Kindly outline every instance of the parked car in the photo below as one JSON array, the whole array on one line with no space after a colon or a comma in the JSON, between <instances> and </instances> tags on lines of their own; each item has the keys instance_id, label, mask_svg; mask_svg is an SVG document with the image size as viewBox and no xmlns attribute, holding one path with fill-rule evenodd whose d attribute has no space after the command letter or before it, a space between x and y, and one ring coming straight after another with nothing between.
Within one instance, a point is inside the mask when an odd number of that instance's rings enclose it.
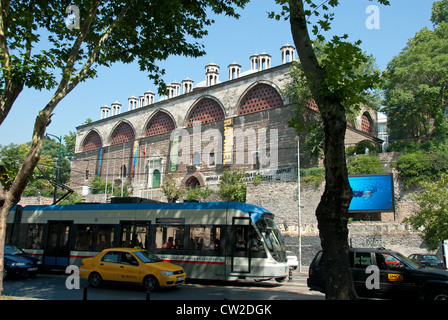
<instances>
[{"instance_id":1,"label":"parked car","mask_svg":"<svg viewBox=\"0 0 448 320\"><path fill-rule=\"evenodd\" d=\"M365 248L351 248L349 251L352 275L354 283L355 289L359 297L364 297L394 299L411 299L448 300L448 271L428 268L421 268L419 265L397 252L381 248L377 249ZM315 256L309 268L309 275L307 280L308 286L311 290L316 290L325 293L325 266L323 256L323 252L319 251ZM379 273L377 278L373 277L371 271L366 272L367 266L376 266ZM378 286L370 285L376 279Z\"/></svg>"},{"instance_id":2,"label":"parked car","mask_svg":"<svg viewBox=\"0 0 448 320\"><path fill-rule=\"evenodd\" d=\"M439 260L439 259L436 255L432 254L422 254L419 253L415 254L410 254L408 258L423 267L429 267L434 268L445 269L445 266L443 261Z\"/></svg>"},{"instance_id":3,"label":"parked car","mask_svg":"<svg viewBox=\"0 0 448 320\"><path fill-rule=\"evenodd\" d=\"M27 254L26 252L19 248L13 245L7 244L4 248L4 264L3 279L15 277L23 277L27 276L34 277L37 275L40 270L42 263L40 260Z\"/></svg>"},{"instance_id":4,"label":"parked car","mask_svg":"<svg viewBox=\"0 0 448 320\"><path fill-rule=\"evenodd\" d=\"M88 279L91 286L96 287L100 286L103 281L113 281L138 283L143 284L147 291L152 291L161 287L172 287L184 283L187 276L182 267L171 263L165 262L155 255L148 251L138 248L111 248L102 251L95 257L83 259L80 269L80 276Z\"/></svg>"},{"instance_id":5,"label":"parked car","mask_svg":"<svg viewBox=\"0 0 448 320\"><path fill-rule=\"evenodd\" d=\"M294 253L290 251L286 251L286 254L288 267L294 270L296 270L298 267L298 258Z\"/></svg>"}]
</instances>

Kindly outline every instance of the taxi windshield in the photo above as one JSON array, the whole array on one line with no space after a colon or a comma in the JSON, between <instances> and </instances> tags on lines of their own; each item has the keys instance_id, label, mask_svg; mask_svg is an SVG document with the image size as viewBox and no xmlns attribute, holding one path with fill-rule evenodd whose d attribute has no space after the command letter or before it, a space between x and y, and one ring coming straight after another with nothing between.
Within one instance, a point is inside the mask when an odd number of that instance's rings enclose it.
<instances>
[{"instance_id":1,"label":"taxi windshield","mask_svg":"<svg viewBox=\"0 0 448 320\"><path fill-rule=\"evenodd\" d=\"M134 253L142 263L148 263L163 262L163 260L161 259L156 255L148 251L136 251Z\"/></svg>"}]
</instances>

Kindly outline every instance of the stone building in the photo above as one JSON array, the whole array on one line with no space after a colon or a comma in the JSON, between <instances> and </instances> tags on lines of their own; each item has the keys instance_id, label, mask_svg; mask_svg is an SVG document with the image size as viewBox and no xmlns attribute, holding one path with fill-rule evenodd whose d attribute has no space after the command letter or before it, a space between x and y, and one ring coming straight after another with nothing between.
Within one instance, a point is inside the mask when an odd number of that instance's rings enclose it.
<instances>
[{"instance_id":1,"label":"stone building","mask_svg":"<svg viewBox=\"0 0 448 320\"><path fill-rule=\"evenodd\" d=\"M263 53L250 56L250 69L243 72L240 65L235 62L228 65L228 80L222 80L221 68L213 63L206 65L204 80L196 84L190 78L168 84L166 95L156 102L154 93L149 90L138 97L131 96L128 100L127 111L122 110L122 104L118 102L102 106L99 120L77 127L75 158L72 163L71 188L80 193L87 193L88 187L94 176L101 176L104 181L111 182L118 187L124 184L132 186L134 196L163 200L159 188L168 174L185 187L216 185L223 170L245 170L248 180L258 174L263 175L263 181L293 181L297 179L297 135L294 129L287 126L287 122L294 116L294 107L283 93L283 89L290 80L289 71L295 56L295 48L287 43L280 50L281 63L275 66L271 55ZM356 122L347 127L346 144L351 145L366 139L377 141L376 112L365 108L360 113ZM309 112L316 112L311 105Z\"/></svg>"}]
</instances>

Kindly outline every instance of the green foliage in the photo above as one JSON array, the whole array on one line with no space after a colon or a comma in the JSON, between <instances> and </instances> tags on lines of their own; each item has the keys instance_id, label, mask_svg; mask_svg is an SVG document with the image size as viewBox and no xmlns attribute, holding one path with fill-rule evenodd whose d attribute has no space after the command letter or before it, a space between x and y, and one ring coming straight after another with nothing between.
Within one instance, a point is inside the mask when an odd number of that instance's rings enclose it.
<instances>
[{"instance_id":1,"label":"green foliage","mask_svg":"<svg viewBox=\"0 0 448 320\"><path fill-rule=\"evenodd\" d=\"M325 168L323 167L314 167L316 168L312 168L300 169L300 179L301 183L306 184L314 184L315 187L318 187L325 179Z\"/></svg>"},{"instance_id":2,"label":"green foliage","mask_svg":"<svg viewBox=\"0 0 448 320\"><path fill-rule=\"evenodd\" d=\"M263 178L263 175L258 174L254 176L253 181L253 185L258 186L261 182Z\"/></svg>"},{"instance_id":3,"label":"green foliage","mask_svg":"<svg viewBox=\"0 0 448 320\"><path fill-rule=\"evenodd\" d=\"M184 193L184 191L182 187L177 185L173 178L171 176L167 175L166 174L164 183L161 185L161 189L162 193L166 196L168 202L174 202L181 197Z\"/></svg>"},{"instance_id":4,"label":"green foliage","mask_svg":"<svg viewBox=\"0 0 448 320\"><path fill-rule=\"evenodd\" d=\"M365 148L369 148L369 153L378 153L378 149L374 143L370 140L366 140L359 141L355 146L351 146L346 149L346 154L348 155L352 155L357 154L355 155L365 154Z\"/></svg>"},{"instance_id":5,"label":"green foliage","mask_svg":"<svg viewBox=\"0 0 448 320\"><path fill-rule=\"evenodd\" d=\"M384 74L384 82L383 86L385 98L383 111L387 114L391 140L408 139L418 140L423 136L430 136L435 138L436 143L444 143L447 136L448 130L444 115L448 85L448 23L441 21L439 17L434 19L441 22L432 31L426 27L421 29L415 36L409 40L406 46L399 55L395 57L388 65L387 70Z\"/></svg>"},{"instance_id":6,"label":"green foliage","mask_svg":"<svg viewBox=\"0 0 448 320\"><path fill-rule=\"evenodd\" d=\"M422 232L422 238L430 250L437 250L439 243L443 240L448 239L448 227L447 223L448 219L448 174L444 173L436 180L432 182L425 182L422 184L423 188L415 197L420 209L403 221L408 224L416 231Z\"/></svg>"},{"instance_id":7,"label":"green foliage","mask_svg":"<svg viewBox=\"0 0 448 320\"><path fill-rule=\"evenodd\" d=\"M220 180L218 184L219 190L219 196L225 201L229 201L244 202L246 201L247 185L244 181L245 173L240 171L232 171L226 170L221 174Z\"/></svg>"},{"instance_id":8,"label":"green foliage","mask_svg":"<svg viewBox=\"0 0 448 320\"><path fill-rule=\"evenodd\" d=\"M404 182L406 188L420 185L425 182L429 182L437 179L442 174L448 172L448 152L445 150L441 150L428 154L419 152L402 154L398 159L397 162L393 164L399 172L401 178Z\"/></svg>"},{"instance_id":9,"label":"green foliage","mask_svg":"<svg viewBox=\"0 0 448 320\"><path fill-rule=\"evenodd\" d=\"M186 200L195 201L205 201L212 193L213 195L213 190L209 189L207 185L206 187L201 187L187 188L185 192L185 198Z\"/></svg>"},{"instance_id":10,"label":"green foliage","mask_svg":"<svg viewBox=\"0 0 448 320\"><path fill-rule=\"evenodd\" d=\"M53 197L54 188L47 179L55 179L56 168L58 156L60 156L59 165L59 182L67 184L70 178L70 163L66 156L68 154L65 145L61 145L61 150L59 151L60 146L59 141L48 139L43 139L42 155L25 190L22 194L24 196L42 196ZM30 149L31 142L18 145L12 144L5 146L0 146L0 163L6 170L6 177L3 179L5 184L10 184L14 180ZM62 138L69 140L71 136L65 136Z\"/></svg>"},{"instance_id":11,"label":"green foliage","mask_svg":"<svg viewBox=\"0 0 448 320\"><path fill-rule=\"evenodd\" d=\"M75 204L83 202L82 201L82 197L80 194L76 193L73 193L71 194L58 203L58 204L63 205Z\"/></svg>"},{"instance_id":12,"label":"green foliage","mask_svg":"<svg viewBox=\"0 0 448 320\"><path fill-rule=\"evenodd\" d=\"M105 194L105 192L108 194L113 194L113 196L118 197L127 197L132 195L133 191L132 187L127 184L123 184L123 188L119 187L117 187L111 182L107 182L107 189L106 186L106 182L103 181L102 177L98 176L95 176L92 180L89 186L90 186L90 190L92 194Z\"/></svg>"},{"instance_id":13,"label":"green foliage","mask_svg":"<svg viewBox=\"0 0 448 320\"><path fill-rule=\"evenodd\" d=\"M378 110L381 102L379 85L380 81L380 71L373 56L367 54L359 49L357 44L353 44L336 37L332 42L324 43L316 41L314 46L318 60L325 73L326 83L331 91L341 102L345 109L348 121L354 122L361 106L368 106L374 110ZM289 126L295 128L297 132L306 134L305 142L312 160L317 158L322 154L324 138L323 124L320 115L310 115L307 105L313 98L300 63L296 61L292 65L290 72L292 81L285 86L284 92L295 106L296 116L288 122Z\"/></svg>"},{"instance_id":14,"label":"green foliage","mask_svg":"<svg viewBox=\"0 0 448 320\"><path fill-rule=\"evenodd\" d=\"M443 22L448 22L448 0L442 0L440 1L434 1L433 4L432 11L431 20L435 26Z\"/></svg>"},{"instance_id":15,"label":"green foliage","mask_svg":"<svg viewBox=\"0 0 448 320\"><path fill-rule=\"evenodd\" d=\"M399 141L394 141L389 144L387 148L387 152L415 152L420 151L427 152L435 148L435 143L431 140L426 141L422 142L411 140L397 140Z\"/></svg>"},{"instance_id":16,"label":"green foliage","mask_svg":"<svg viewBox=\"0 0 448 320\"><path fill-rule=\"evenodd\" d=\"M362 154L349 158L347 168L348 174L352 175L365 174L374 174L385 173L385 170L378 156L366 155Z\"/></svg>"}]
</instances>

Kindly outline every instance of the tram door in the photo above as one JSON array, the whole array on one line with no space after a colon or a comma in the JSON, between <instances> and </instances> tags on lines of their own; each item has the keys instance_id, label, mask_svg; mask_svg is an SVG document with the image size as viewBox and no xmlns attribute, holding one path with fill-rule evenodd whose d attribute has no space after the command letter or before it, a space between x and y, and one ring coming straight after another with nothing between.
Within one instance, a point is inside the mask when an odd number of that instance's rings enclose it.
<instances>
[{"instance_id":1,"label":"tram door","mask_svg":"<svg viewBox=\"0 0 448 320\"><path fill-rule=\"evenodd\" d=\"M251 259L249 248L249 234L250 218L242 217L232 217L232 225L233 235L232 240L233 244L231 261L231 273L250 273L250 269Z\"/></svg>"},{"instance_id":2,"label":"tram door","mask_svg":"<svg viewBox=\"0 0 448 320\"><path fill-rule=\"evenodd\" d=\"M149 239L150 222L146 221L142 222L130 221L124 222L123 220L121 223L121 236L120 243L121 247L130 247L132 248L137 246L143 249L148 249Z\"/></svg>"},{"instance_id":3,"label":"tram door","mask_svg":"<svg viewBox=\"0 0 448 320\"><path fill-rule=\"evenodd\" d=\"M48 226L46 243L44 251L44 258L43 260L44 266L53 267L67 267L70 263L70 248L69 244L70 238L70 232L73 221L49 221Z\"/></svg>"}]
</instances>

